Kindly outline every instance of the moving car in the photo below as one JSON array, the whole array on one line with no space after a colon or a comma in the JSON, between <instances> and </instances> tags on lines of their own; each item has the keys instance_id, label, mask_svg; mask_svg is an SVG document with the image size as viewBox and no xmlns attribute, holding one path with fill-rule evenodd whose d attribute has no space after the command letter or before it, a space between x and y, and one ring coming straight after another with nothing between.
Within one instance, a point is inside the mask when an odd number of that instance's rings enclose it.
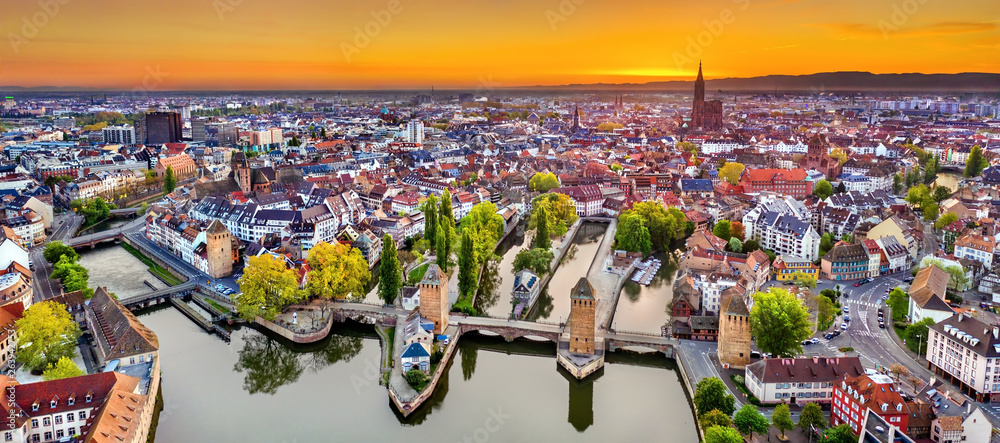
<instances>
[{"instance_id":1,"label":"moving car","mask_svg":"<svg viewBox=\"0 0 1000 443\"><path fill-rule=\"evenodd\" d=\"M841 326L842 331L843 330L846 330L848 327L847 323L843 323Z\"/></svg>"},{"instance_id":2,"label":"moving car","mask_svg":"<svg viewBox=\"0 0 1000 443\"><path fill-rule=\"evenodd\" d=\"M849 308L847 307L843 307L843 312L846 313L844 314L849 313Z\"/></svg>"}]
</instances>

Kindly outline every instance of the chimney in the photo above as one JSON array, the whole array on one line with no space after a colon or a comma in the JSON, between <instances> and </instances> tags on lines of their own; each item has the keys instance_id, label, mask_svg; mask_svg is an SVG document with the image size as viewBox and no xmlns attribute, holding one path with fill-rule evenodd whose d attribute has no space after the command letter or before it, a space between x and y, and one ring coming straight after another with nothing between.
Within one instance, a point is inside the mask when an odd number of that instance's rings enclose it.
<instances>
[{"instance_id":1,"label":"chimney","mask_svg":"<svg viewBox=\"0 0 1000 443\"><path fill-rule=\"evenodd\" d=\"M993 327L993 333L994 339L1000 339L1000 327Z\"/></svg>"}]
</instances>

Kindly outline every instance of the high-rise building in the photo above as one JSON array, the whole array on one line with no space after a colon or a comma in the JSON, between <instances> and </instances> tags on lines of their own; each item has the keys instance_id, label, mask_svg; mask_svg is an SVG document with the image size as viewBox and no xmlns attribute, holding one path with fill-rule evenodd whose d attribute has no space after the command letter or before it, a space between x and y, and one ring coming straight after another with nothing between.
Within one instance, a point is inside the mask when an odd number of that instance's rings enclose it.
<instances>
[{"instance_id":1,"label":"high-rise building","mask_svg":"<svg viewBox=\"0 0 1000 443\"><path fill-rule=\"evenodd\" d=\"M144 131L142 131L145 137L144 143L154 145L180 142L182 138L182 123L181 114L174 112L149 112L143 121Z\"/></svg>"},{"instance_id":2,"label":"high-rise building","mask_svg":"<svg viewBox=\"0 0 1000 443\"><path fill-rule=\"evenodd\" d=\"M569 351L574 354L595 355L595 304L594 289L586 277L580 279L571 291L571 310L569 316L570 338Z\"/></svg>"},{"instance_id":3,"label":"high-rise building","mask_svg":"<svg viewBox=\"0 0 1000 443\"><path fill-rule=\"evenodd\" d=\"M192 137L192 141L197 142L203 142L207 141L207 136L206 129L207 119L199 117L195 117L191 119Z\"/></svg>"},{"instance_id":4,"label":"high-rise building","mask_svg":"<svg viewBox=\"0 0 1000 443\"><path fill-rule=\"evenodd\" d=\"M699 63L699 69L695 85L694 100L692 108L692 127L696 129L701 129L707 131L717 131L722 129L723 119L723 113L722 102L718 100L705 101L705 82L703 77L701 63Z\"/></svg>"},{"instance_id":5,"label":"high-rise building","mask_svg":"<svg viewBox=\"0 0 1000 443\"><path fill-rule=\"evenodd\" d=\"M407 125L407 141L411 143L423 143L424 132L423 123L418 120L410 120Z\"/></svg>"},{"instance_id":6,"label":"high-rise building","mask_svg":"<svg viewBox=\"0 0 1000 443\"><path fill-rule=\"evenodd\" d=\"M206 124L206 141L217 146L230 147L236 145L238 138L238 132L234 123L228 122L211 122Z\"/></svg>"},{"instance_id":7,"label":"high-rise building","mask_svg":"<svg viewBox=\"0 0 1000 443\"><path fill-rule=\"evenodd\" d=\"M131 145L136 144L136 136L135 129L132 125L124 124L119 126L111 126L103 128L103 138L105 144L114 144Z\"/></svg>"}]
</instances>

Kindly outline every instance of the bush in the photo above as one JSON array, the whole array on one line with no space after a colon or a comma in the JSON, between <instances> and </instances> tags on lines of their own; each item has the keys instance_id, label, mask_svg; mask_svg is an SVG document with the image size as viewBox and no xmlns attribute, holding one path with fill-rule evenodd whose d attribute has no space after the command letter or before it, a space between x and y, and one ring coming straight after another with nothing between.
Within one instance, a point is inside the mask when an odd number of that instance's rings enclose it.
<instances>
[{"instance_id":1,"label":"bush","mask_svg":"<svg viewBox=\"0 0 1000 443\"><path fill-rule=\"evenodd\" d=\"M739 385L743 385L745 384L745 380L744 376L740 375L735 375L732 379L735 383Z\"/></svg>"},{"instance_id":2,"label":"bush","mask_svg":"<svg viewBox=\"0 0 1000 443\"><path fill-rule=\"evenodd\" d=\"M452 312L459 312L468 315L474 316L479 315L477 311L471 304L468 300L461 300L452 305Z\"/></svg>"},{"instance_id":3,"label":"bush","mask_svg":"<svg viewBox=\"0 0 1000 443\"><path fill-rule=\"evenodd\" d=\"M844 352L850 352L854 351L854 348L852 347L841 347L840 346L839 351Z\"/></svg>"},{"instance_id":4,"label":"bush","mask_svg":"<svg viewBox=\"0 0 1000 443\"><path fill-rule=\"evenodd\" d=\"M423 390L429 382L425 373L418 369L411 369L404 374L404 377L410 386L419 392Z\"/></svg>"},{"instance_id":5,"label":"bush","mask_svg":"<svg viewBox=\"0 0 1000 443\"><path fill-rule=\"evenodd\" d=\"M439 349L434 351L434 352L431 356L431 364L436 364L440 362L443 358L443 351Z\"/></svg>"},{"instance_id":6,"label":"bush","mask_svg":"<svg viewBox=\"0 0 1000 443\"><path fill-rule=\"evenodd\" d=\"M962 304L964 300L962 297L956 294L949 292L947 293L946 294L946 300L951 303Z\"/></svg>"}]
</instances>

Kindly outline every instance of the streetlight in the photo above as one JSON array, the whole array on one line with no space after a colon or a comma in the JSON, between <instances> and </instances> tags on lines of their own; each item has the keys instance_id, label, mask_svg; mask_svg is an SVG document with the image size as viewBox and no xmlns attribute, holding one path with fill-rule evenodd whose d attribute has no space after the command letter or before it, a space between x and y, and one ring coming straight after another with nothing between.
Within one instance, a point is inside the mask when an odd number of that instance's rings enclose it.
<instances>
[{"instance_id":1,"label":"streetlight","mask_svg":"<svg viewBox=\"0 0 1000 443\"><path fill-rule=\"evenodd\" d=\"M922 348L922 339L921 341L922 336L923 335L919 334L916 336L918 340L918 359L922 355L920 351Z\"/></svg>"}]
</instances>

